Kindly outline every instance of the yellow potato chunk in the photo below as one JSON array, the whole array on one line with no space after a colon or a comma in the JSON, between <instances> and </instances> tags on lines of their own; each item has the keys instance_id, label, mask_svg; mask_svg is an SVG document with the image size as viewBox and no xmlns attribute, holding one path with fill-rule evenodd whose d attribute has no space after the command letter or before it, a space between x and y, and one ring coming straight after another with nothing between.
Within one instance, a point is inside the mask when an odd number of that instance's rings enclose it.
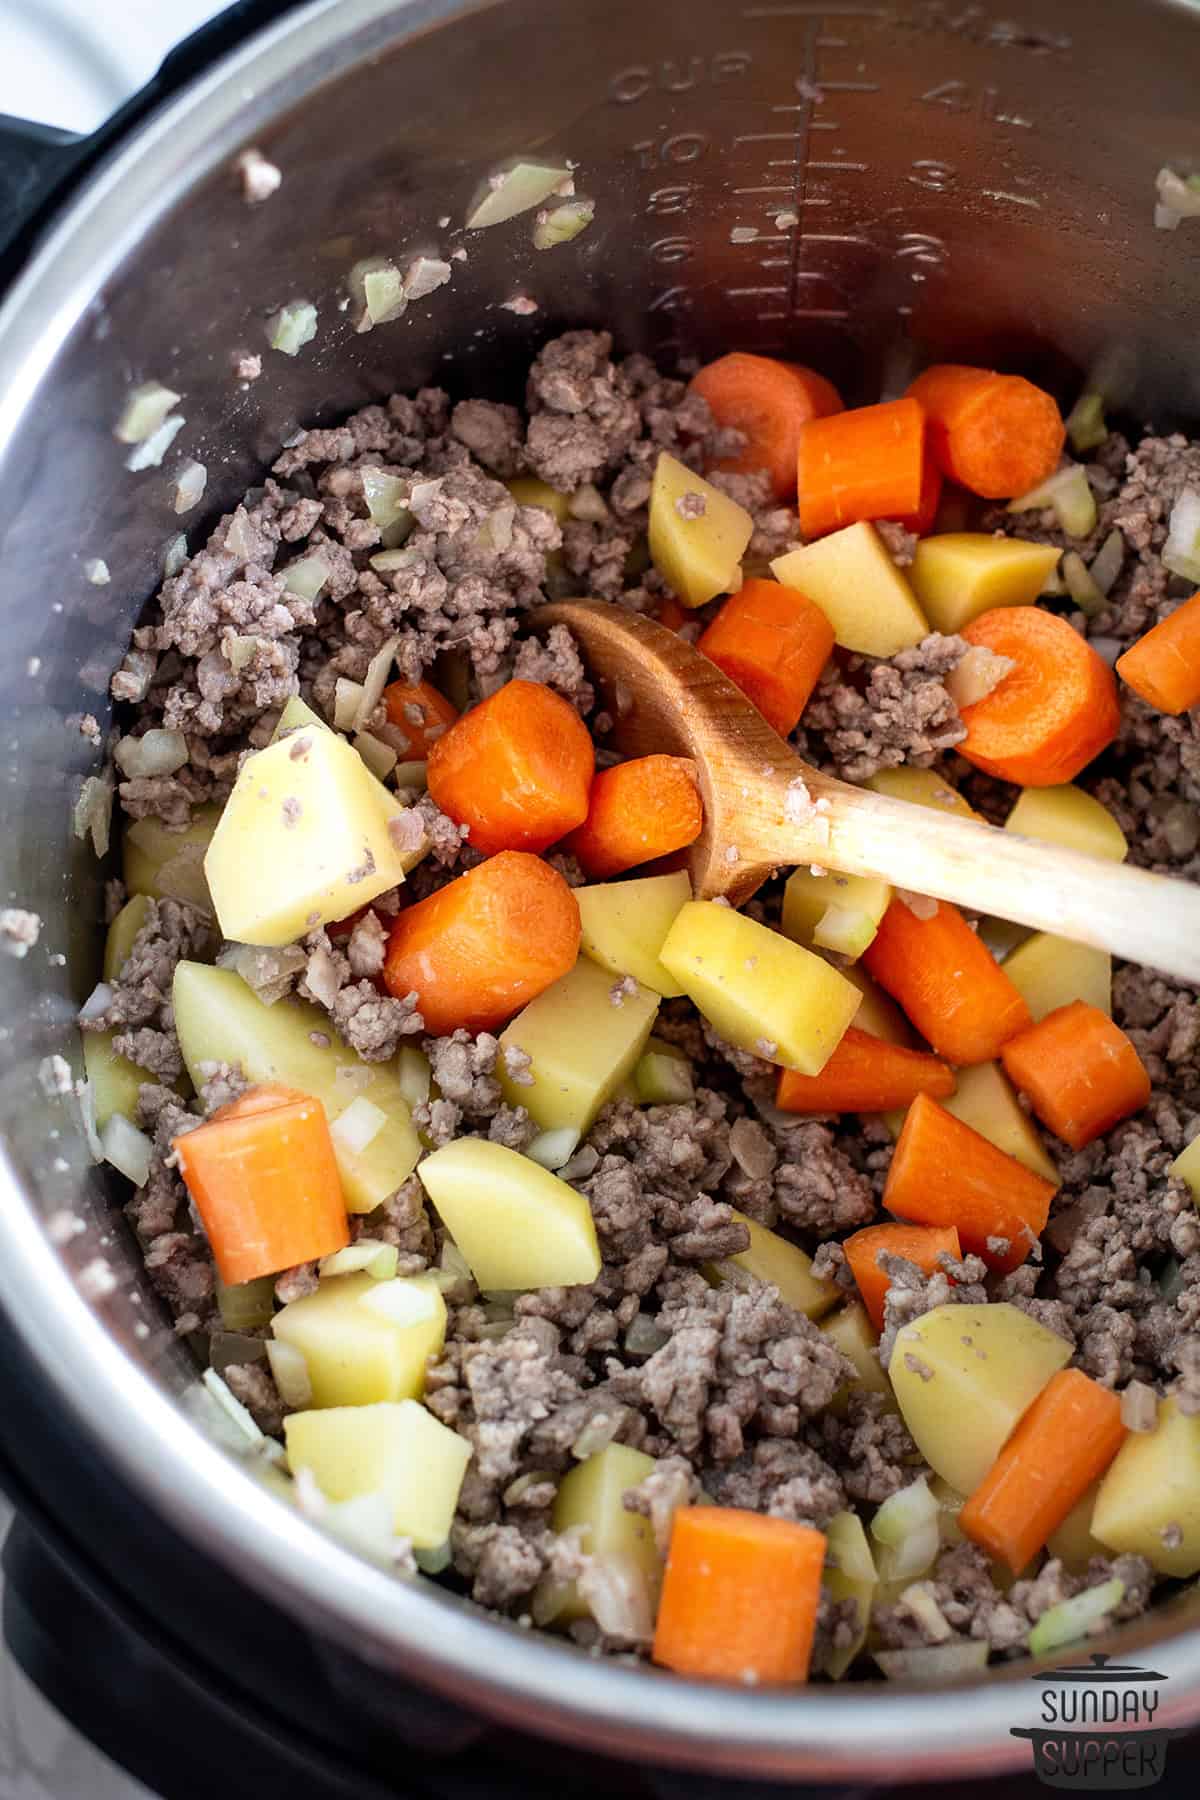
<instances>
[{"instance_id":1,"label":"yellow potato chunk","mask_svg":"<svg viewBox=\"0 0 1200 1800\"><path fill-rule=\"evenodd\" d=\"M810 868L797 868L785 883L781 924L785 935L806 947L833 951L854 960L869 947L892 898L893 889L879 878L838 874L814 875Z\"/></svg>"},{"instance_id":2,"label":"yellow potato chunk","mask_svg":"<svg viewBox=\"0 0 1200 1800\"><path fill-rule=\"evenodd\" d=\"M1197 1135L1173 1161L1169 1172L1185 1182L1190 1189L1195 1200L1200 1204L1200 1135Z\"/></svg>"},{"instance_id":3,"label":"yellow potato chunk","mask_svg":"<svg viewBox=\"0 0 1200 1800\"><path fill-rule=\"evenodd\" d=\"M1097 1481L1090 1486L1061 1524L1048 1538L1046 1547L1049 1555L1062 1561L1071 1572L1084 1573L1092 1556L1107 1556L1107 1547L1093 1534L1092 1523L1094 1510L1101 1483Z\"/></svg>"},{"instance_id":4,"label":"yellow potato chunk","mask_svg":"<svg viewBox=\"0 0 1200 1800\"><path fill-rule=\"evenodd\" d=\"M601 1264L594 1223L586 1198L551 1172L507 1147L482 1139L464 1137L432 1153L419 1164L418 1173L443 1222L483 1291L524 1290L546 1286L586 1285L597 1278Z\"/></svg>"},{"instance_id":5,"label":"yellow potato chunk","mask_svg":"<svg viewBox=\"0 0 1200 1800\"><path fill-rule=\"evenodd\" d=\"M292 735L301 728L331 732L331 728L317 713L298 697L294 696L286 703L272 737L272 744ZM380 807L385 824L407 810L397 795L364 765L370 786ZM400 861L406 873L424 858L429 848L429 839L423 836L412 848L400 854Z\"/></svg>"},{"instance_id":6,"label":"yellow potato chunk","mask_svg":"<svg viewBox=\"0 0 1200 1800\"><path fill-rule=\"evenodd\" d=\"M1061 1180L1057 1167L1049 1155L1035 1126L1020 1105L1014 1088L1003 1068L996 1062L956 1070L958 1084L955 1093L940 1103L955 1116L991 1142L1057 1187Z\"/></svg>"},{"instance_id":7,"label":"yellow potato chunk","mask_svg":"<svg viewBox=\"0 0 1200 1800\"><path fill-rule=\"evenodd\" d=\"M834 1601L850 1600L856 1604L858 1616L854 1637L846 1647L830 1652L824 1668L831 1678L839 1680L859 1653L866 1639L868 1624L878 1579L875 1562L864 1526L856 1513L845 1511L834 1516L826 1526L826 1559L822 1584Z\"/></svg>"},{"instance_id":8,"label":"yellow potato chunk","mask_svg":"<svg viewBox=\"0 0 1200 1800\"><path fill-rule=\"evenodd\" d=\"M856 1381L851 1384L892 1399L892 1388L886 1372L882 1368L877 1351L877 1337L866 1310L859 1301L851 1301L820 1322L820 1328L856 1369Z\"/></svg>"},{"instance_id":9,"label":"yellow potato chunk","mask_svg":"<svg viewBox=\"0 0 1200 1800\"><path fill-rule=\"evenodd\" d=\"M682 990L660 961L659 950L681 907L691 899L691 881L684 870L662 875L575 888L582 924L581 949L587 957L616 976L628 975L664 998L678 997Z\"/></svg>"},{"instance_id":10,"label":"yellow potato chunk","mask_svg":"<svg viewBox=\"0 0 1200 1800\"><path fill-rule=\"evenodd\" d=\"M300 731L250 756L243 765L205 856L204 866L221 930L229 941L273 947L291 943L314 927L341 919L404 879L402 856L392 838L376 792L378 785L352 747L331 731Z\"/></svg>"},{"instance_id":11,"label":"yellow potato chunk","mask_svg":"<svg viewBox=\"0 0 1200 1800\"><path fill-rule=\"evenodd\" d=\"M530 1002L501 1034L502 1053L496 1068L504 1097L513 1106L524 1106L542 1130L570 1127L582 1135L633 1071L645 1048L658 1012L659 994L638 986L626 994L611 972L582 956L573 969ZM521 1082L507 1072L503 1051L511 1046L524 1052L531 1060Z\"/></svg>"},{"instance_id":12,"label":"yellow potato chunk","mask_svg":"<svg viewBox=\"0 0 1200 1800\"><path fill-rule=\"evenodd\" d=\"M421 1148L395 1068L388 1064L366 1064L331 1031L329 1017L313 1005L287 998L266 1007L234 971L182 961L176 971L173 988L175 1020L184 1059L194 1084L201 1085L201 1062L238 1062L250 1083L277 1081L320 1100L331 1126L357 1097L363 1096L386 1115L382 1129L360 1150L353 1150L334 1136L334 1148L348 1211L367 1214L387 1199L415 1168Z\"/></svg>"},{"instance_id":13,"label":"yellow potato chunk","mask_svg":"<svg viewBox=\"0 0 1200 1800\"><path fill-rule=\"evenodd\" d=\"M851 965L843 968L842 973L860 992L861 998L852 1022L855 1027L885 1041L906 1047L916 1047L918 1040L910 1024L894 1001L859 966Z\"/></svg>"},{"instance_id":14,"label":"yellow potato chunk","mask_svg":"<svg viewBox=\"0 0 1200 1800\"><path fill-rule=\"evenodd\" d=\"M312 1386L312 1408L355 1406L420 1398L423 1393L427 1359L439 1353L445 1338L446 1308L439 1286L429 1277L377 1280L365 1273L322 1279L316 1292L289 1303L272 1319L274 1336L303 1354Z\"/></svg>"},{"instance_id":15,"label":"yellow potato chunk","mask_svg":"<svg viewBox=\"0 0 1200 1800\"><path fill-rule=\"evenodd\" d=\"M941 775L934 771L909 767L880 770L868 779L866 785L874 792L904 801L911 804L979 820L980 816L969 804Z\"/></svg>"},{"instance_id":16,"label":"yellow potato chunk","mask_svg":"<svg viewBox=\"0 0 1200 1800\"><path fill-rule=\"evenodd\" d=\"M824 611L835 632L836 642L848 650L885 658L918 644L931 629L903 573L897 568L872 523L860 521L775 559L770 566L777 580L804 593Z\"/></svg>"},{"instance_id":17,"label":"yellow potato chunk","mask_svg":"<svg viewBox=\"0 0 1200 1800\"><path fill-rule=\"evenodd\" d=\"M1128 844L1120 827L1110 812L1095 798L1072 783L1058 786L1023 790L1005 821L1005 829L1036 839L1116 862L1122 862L1128 854Z\"/></svg>"},{"instance_id":18,"label":"yellow potato chunk","mask_svg":"<svg viewBox=\"0 0 1200 1800\"><path fill-rule=\"evenodd\" d=\"M539 478L527 476L515 478L505 484L517 505L541 508L550 513L561 527L570 516L570 495L553 488Z\"/></svg>"},{"instance_id":19,"label":"yellow potato chunk","mask_svg":"<svg viewBox=\"0 0 1200 1800\"><path fill-rule=\"evenodd\" d=\"M694 1098L695 1085L690 1062L681 1049L652 1035L634 1070L633 1081L638 1104L661 1105L687 1102Z\"/></svg>"},{"instance_id":20,"label":"yellow potato chunk","mask_svg":"<svg viewBox=\"0 0 1200 1800\"><path fill-rule=\"evenodd\" d=\"M652 1604L661 1581L662 1563L648 1518L625 1510L622 1496L654 1472L655 1460L642 1452L614 1443L583 1461L566 1475L559 1487L551 1517L552 1529L560 1535L575 1527L582 1527L581 1548L602 1561L625 1561L644 1576ZM557 1616L557 1622L565 1623L588 1615L589 1607L572 1583L569 1596Z\"/></svg>"},{"instance_id":21,"label":"yellow potato chunk","mask_svg":"<svg viewBox=\"0 0 1200 1800\"><path fill-rule=\"evenodd\" d=\"M1086 1001L1111 1016L1112 957L1108 952L1047 933L1035 932L1011 951L1004 961L1004 971L1025 999L1035 1023L1059 1007L1077 1000Z\"/></svg>"},{"instance_id":22,"label":"yellow potato chunk","mask_svg":"<svg viewBox=\"0 0 1200 1800\"><path fill-rule=\"evenodd\" d=\"M785 1303L814 1321L828 1313L842 1295L834 1282L819 1280L813 1276L811 1259L800 1247L731 1208L733 1218L748 1228L751 1243L747 1249L721 1261L705 1265L705 1275L714 1281L737 1282L740 1272L758 1282L776 1287Z\"/></svg>"},{"instance_id":23,"label":"yellow potato chunk","mask_svg":"<svg viewBox=\"0 0 1200 1800\"><path fill-rule=\"evenodd\" d=\"M288 1456L293 1475L307 1468L325 1497L333 1501L344 1501L383 1492L392 1505L394 1530L421 1549L437 1549L447 1541L464 1475L472 1453L470 1443L434 1418L420 1402L411 1399L393 1403L297 1412L283 1422Z\"/></svg>"},{"instance_id":24,"label":"yellow potato chunk","mask_svg":"<svg viewBox=\"0 0 1200 1800\"><path fill-rule=\"evenodd\" d=\"M1130 1433L1100 1483L1090 1526L1095 1537L1110 1551L1142 1553L1161 1574L1185 1578L1200 1572L1200 1416L1181 1413L1176 1397L1168 1397L1159 1407L1156 1427L1151 1433Z\"/></svg>"},{"instance_id":25,"label":"yellow potato chunk","mask_svg":"<svg viewBox=\"0 0 1200 1800\"><path fill-rule=\"evenodd\" d=\"M924 538L917 545L908 577L932 629L948 634L957 633L982 613L995 608L1034 604L1060 559L1061 549L1012 538L972 532L955 532Z\"/></svg>"},{"instance_id":26,"label":"yellow potato chunk","mask_svg":"<svg viewBox=\"0 0 1200 1800\"><path fill-rule=\"evenodd\" d=\"M812 1076L820 1072L858 1010L860 992L825 960L726 905L694 900L682 908L664 944L661 960L715 1029L726 1041L767 1060Z\"/></svg>"},{"instance_id":27,"label":"yellow potato chunk","mask_svg":"<svg viewBox=\"0 0 1200 1800\"><path fill-rule=\"evenodd\" d=\"M946 1304L912 1321L898 1332L888 1371L899 1408L916 1446L935 1473L960 1492L970 1495L986 1475L1012 1428L1048 1381L1071 1359L1072 1345L1008 1302L982 1305Z\"/></svg>"},{"instance_id":28,"label":"yellow potato chunk","mask_svg":"<svg viewBox=\"0 0 1200 1800\"><path fill-rule=\"evenodd\" d=\"M649 511L649 545L653 564L683 606L698 607L722 593L736 590L741 584L740 562L754 530L751 514L669 454L661 452L655 468Z\"/></svg>"},{"instance_id":29,"label":"yellow potato chunk","mask_svg":"<svg viewBox=\"0 0 1200 1800\"><path fill-rule=\"evenodd\" d=\"M212 916L214 908L204 868L204 860L222 811L221 806L210 804L194 808L190 826L183 832L171 832L157 819L148 817L136 821L125 830L122 845L122 876L129 894L186 901Z\"/></svg>"},{"instance_id":30,"label":"yellow potato chunk","mask_svg":"<svg viewBox=\"0 0 1200 1800\"><path fill-rule=\"evenodd\" d=\"M91 1086L91 1096L97 1130L101 1130L114 1113L121 1113L131 1120L135 1117L139 1088L144 1083L154 1083L160 1079L113 1050L113 1040L117 1032L81 1032L85 1075Z\"/></svg>"},{"instance_id":31,"label":"yellow potato chunk","mask_svg":"<svg viewBox=\"0 0 1200 1800\"><path fill-rule=\"evenodd\" d=\"M128 900L110 924L106 938L103 966L103 979L107 982L115 982L128 958L137 937L145 923L150 910L151 897L143 893L138 893Z\"/></svg>"}]
</instances>

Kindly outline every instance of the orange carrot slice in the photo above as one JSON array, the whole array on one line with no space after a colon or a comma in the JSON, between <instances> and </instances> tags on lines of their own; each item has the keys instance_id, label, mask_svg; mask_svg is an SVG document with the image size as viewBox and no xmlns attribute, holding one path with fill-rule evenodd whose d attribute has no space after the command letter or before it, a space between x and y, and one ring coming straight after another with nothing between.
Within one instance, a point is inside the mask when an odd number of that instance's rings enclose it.
<instances>
[{"instance_id":1,"label":"orange carrot slice","mask_svg":"<svg viewBox=\"0 0 1200 1800\"><path fill-rule=\"evenodd\" d=\"M888 1222L859 1230L844 1240L843 1249L866 1309L877 1331L883 1329L885 1297L892 1281L877 1261L881 1253L892 1254L911 1262L929 1276L940 1268L940 1258L946 1255L959 1262L962 1254L958 1232L954 1226L922 1226Z\"/></svg>"},{"instance_id":2,"label":"orange carrot slice","mask_svg":"<svg viewBox=\"0 0 1200 1800\"><path fill-rule=\"evenodd\" d=\"M1011 659L1015 666L988 695L960 710L968 735L958 747L960 754L988 774L1028 787L1067 784L1116 737L1119 726L1119 704L1113 671L1064 619L1032 605L994 609L975 619L960 633L967 642Z\"/></svg>"},{"instance_id":3,"label":"orange carrot slice","mask_svg":"<svg viewBox=\"0 0 1200 1800\"><path fill-rule=\"evenodd\" d=\"M589 788L594 770L594 749L588 730L572 707L547 685L515 679L467 713L430 747L427 760L427 783L432 800L456 823L468 825L470 845L488 856L500 850L544 850L587 816Z\"/></svg>"},{"instance_id":4,"label":"orange carrot slice","mask_svg":"<svg viewBox=\"0 0 1200 1800\"><path fill-rule=\"evenodd\" d=\"M780 1070L776 1101L781 1110L798 1113L878 1112L907 1106L917 1093L926 1092L937 1098L946 1098L956 1090L954 1071L938 1057L892 1044L852 1026L848 1028L819 1075L809 1077L792 1070Z\"/></svg>"},{"instance_id":5,"label":"orange carrot slice","mask_svg":"<svg viewBox=\"0 0 1200 1800\"><path fill-rule=\"evenodd\" d=\"M984 498L1006 499L1027 493L1056 470L1065 444L1065 426L1053 397L1025 379L962 365L942 364L928 369L910 385L908 392L926 410L931 448L944 474Z\"/></svg>"},{"instance_id":6,"label":"orange carrot slice","mask_svg":"<svg viewBox=\"0 0 1200 1800\"><path fill-rule=\"evenodd\" d=\"M1116 672L1142 699L1162 713L1177 714L1200 703L1200 595L1199 591L1159 622L1116 660Z\"/></svg>"},{"instance_id":7,"label":"orange carrot slice","mask_svg":"<svg viewBox=\"0 0 1200 1800\"><path fill-rule=\"evenodd\" d=\"M631 760L600 772L593 781L586 820L562 842L561 849L575 855L593 879L605 879L630 868L687 847L699 837L703 824L703 812L695 766L688 758L654 755Z\"/></svg>"},{"instance_id":8,"label":"orange carrot slice","mask_svg":"<svg viewBox=\"0 0 1200 1800\"><path fill-rule=\"evenodd\" d=\"M834 646L834 631L822 609L797 590L775 582L751 577L725 603L698 641L697 648L725 672L781 736L787 737L795 728Z\"/></svg>"},{"instance_id":9,"label":"orange carrot slice","mask_svg":"<svg viewBox=\"0 0 1200 1800\"><path fill-rule=\"evenodd\" d=\"M459 717L457 709L427 680L414 684L398 681L385 688L383 697L387 710L389 724L407 737L409 746L403 757L412 760L425 760L433 743L439 740Z\"/></svg>"},{"instance_id":10,"label":"orange carrot slice","mask_svg":"<svg viewBox=\"0 0 1200 1800\"><path fill-rule=\"evenodd\" d=\"M1129 1037L1102 1010L1078 999L1055 1010L1002 1046L1001 1059L1010 1078L1027 1097L1043 1122L1073 1149L1080 1149L1144 1106L1150 1098L1151 1080Z\"/></svg>"},{"instance_id":11,"label":"orange carrot slice","mask_svg":"<svg viewBox=\"0 0 1200 1800\"><path fill-rule=\"evenodd\" d=\"M894 521L920 538L931 531L941 502L944 482L941 470L929 447L928 432L923 464L921 489L917 507L914 512L896 517Z\"/></svg>"},{"instance_id":12,"label":"orange carrot slice","mask_svg":"<svg viewBox=\"0 0 1200 1800\"><path fill-rule=\"evenodd\" d=\"M690 383L690 391L702 395L718 425L742 432L746 441L740 453L719 463L721 469L736 472L765 471L770 477L775 498L795 497L796 457L800 428L811 419L841 412L843 403L836 389L825 378L809 368L753 354L733 352L701 368Z\"/></svg>"},{"instance_id":13,"label":"orange carrot slice","mask_svg":"<svg viewBox=\"0 0 1200 1800\"><path fill-rule=\"evenodd\" d=\"M933 910L927 917L918 917L905 899L894 898L861 962L869 974L895 999L932 1047L952 1064L963 1066L994 1060L1002 1044L1031 1022L1030 1011L1018 990L956 907L946 902L928 902Z\"/></svg>"},{"instance_id":14,"label":"orange carrot slice","mask_svg":"<svg viewBox=\"0 0 1200 1800\"><path fill-rule=\"evenodd\" d=\"M802 534L809 540L858 521L891 518L916 512L920 505L924 463L925 417L915 400L905 398L810 421L801 428L798 451L798 501Z\"/></svg>"}]
</instances>

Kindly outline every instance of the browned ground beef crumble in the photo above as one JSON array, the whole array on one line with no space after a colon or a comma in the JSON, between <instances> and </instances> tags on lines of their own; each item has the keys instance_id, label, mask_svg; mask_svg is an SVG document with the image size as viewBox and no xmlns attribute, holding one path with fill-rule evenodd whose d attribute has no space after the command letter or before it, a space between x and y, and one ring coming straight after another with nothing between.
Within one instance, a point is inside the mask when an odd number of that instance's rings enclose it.
<instances>
[{"instance_id":1,"label":"browned ground beef crumble","mask_svg":"<svg viewBox=\"0 0 1200 1800\"><path fill-rule=\"evenodd\" d=\"M603 1582L574 1542L551 1534L548 1513L575 1445L617 1440L653 1454L657 1471L626 1497L665 1543L674 1506L700 1496L822 1526L846 1504L873 1508L924 1467L898 1415L860 1388L830 1407L850 1368L824 1335L767 1288L710 1287L699 1268L747 1245L733 1207L818 1252L818 1270L853 1289L837 1239L877 1216L892 1140L876 1120L785 1118L774 1109L771 1065L725 1045L684 1001L664 1004L657 1028L692 1057L697 1096L686 1106L609 1106L563 1172L591 1203L605 1265L592 1287L529 1292L508 1306L483 1301L467 1277L450 1294L448 1340L428 1379L428 1406L474 1445L452 1535L453 1570L481 1605L526 1616L542 1583L581 1577L600 1620L571 1627L577 1640L611 1651L645 1653L645 1635L608 1631ZM185 732L190 762L176 774L119 783L123 811L183 828L197 803L227 796L243 754L267 742L284 701L296 692L328 711L338 676L361 679L374 652L395 632L404 676L456 682L477 698L515 676L550 683L590 720L601 762L614 760L578 650L566 630L521 638L519 616L551 593L584 589L647 612L666 592L644 551L652 466L663 448L699 470L725 447L703 402L639 355L615 362L607 334L574 331L545 346L530 369L524 409L427 390L364 409L339 427L302 433L161 592L112 685L137 730L162 725ZM1113 1009L1150 1069L1156 1094L1146 1111L1078 1154L1052 1143L1064 1176L1044 1245L1024 1267L998 1279L974 1256L929 1277L893 1258L881 1356L886 1365L899 1326L944 1301L1011 1300L1072 1341L1078 1365L1111 1387L1137 1382L1200 1412L1200 1219L1168 1163L1200 1126L1200 1005L1195 994L1148 970L1117 970ZM213 950L209 922L184 904L154 903L104 1014L87 1021L157 1077L140 1091L139 1119L157 1144L151 1177L127 1207L151 1278L184 1333L206 1349L266 1432L279 1433L283 1409L255 1333L221 1332L208 1247L169 1152L171 1138L239 1091L240 1071L215 1064L194 1104L171 1091L182 1068L169 997L177 960ZM439 1095L416 1112L431 1144L472 1132L521 1149L536 1131L526 1113L501 1101L493 1035L427 1037L416 1000L376 992L384 935L373 915L345 942L318 930L259 973L315 1002L365 1059L388 1058L407 1040L428 1051ZM808 759L859 782L883 767L936 765L990 817L1003 819L1014 795L954 758L964 730L943 680L962 652L961 640L937 636L885 662L839 653L811 700L795 740ZM1114 434L1088 466L1101 514L1085 560L1114 527L1124 535L1125 563L1103 614L1072 619L1110 658L1163 614L1175 592L1159 558L1171 506L1185 484L1200 485L1200 447L1148 435L1134 448ZM1054 1562L1000 1592L978 1549L947 1547L923 1584L933 1607L879 1602L872 1624L886 1646L975 1637L1002 1655L1019 1653L1046 1607L1116 1572L1126 1583L1121 1618L1149 1604L1153 1574L1142 1557L1097 1558L1085 1577ZM1200 742L1195 714L1163 719L1123 687L1121 739L1084 778L1127 831L1133 860L1183 877L1200 876ZM401 1274L427 1268L445 1239L415 1176L353 1232L398 1246ZM379 576L366 560L381 540L363 500L363 468L416 477L403 565ZM754 513L753 563L798 542L797 518L754 476L716 478ZM420 815L432 851L412 874L410 892L428 894L479 859L426 797ZM514 501L503 481L524 472L572 495L568 523ZM286 590L281 569L320 547L332 573L315 607ZM849 1632L846 1610L825 1598L816 1663ZM278 1277L281 1303L315 1287L311 1264ZM1016 530L1057 542L1053 517L1020 516ZM896 527L884 534L898 563L911 560L911 537ZM255 639L253 657L234 669L228 654L234 637ZM747 910L773 922L780 896L769 888ZM998 511L982 523L1003 532L1015 521ZM581 871L561 855L550 859L575 883ZM373 903L386 920L396 896Z\"/></svg>"}]
</instances>

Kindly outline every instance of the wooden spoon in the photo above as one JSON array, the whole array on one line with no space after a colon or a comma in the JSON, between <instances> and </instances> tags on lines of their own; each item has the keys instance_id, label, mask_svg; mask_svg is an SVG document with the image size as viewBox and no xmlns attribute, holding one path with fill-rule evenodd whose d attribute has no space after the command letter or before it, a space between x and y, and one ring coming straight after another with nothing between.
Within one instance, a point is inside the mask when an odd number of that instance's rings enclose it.
<instances>
[{"instance_id":1,"label":"wooden spoon","mask_svg":"<svg viewBox=\"0 0 1200 1800\"><path fill-rule=\"evenodd\" d=\"M1089 944L1196 984L1200 982L1200 886L1059 848L947 812L910 805L823 775L802 761L722 672L677 635L638 613L605 602L580 600L545 604L529 620L538 630L565 624L576 638L614 721L614 741L629 754L667 752L691 757L697 767L705 810L704 832L689 854L693 888L698 897L724 896L739 905L778 869L810 864L841 873L878 876L901 888Z\"/></svg>"}]
</instances>

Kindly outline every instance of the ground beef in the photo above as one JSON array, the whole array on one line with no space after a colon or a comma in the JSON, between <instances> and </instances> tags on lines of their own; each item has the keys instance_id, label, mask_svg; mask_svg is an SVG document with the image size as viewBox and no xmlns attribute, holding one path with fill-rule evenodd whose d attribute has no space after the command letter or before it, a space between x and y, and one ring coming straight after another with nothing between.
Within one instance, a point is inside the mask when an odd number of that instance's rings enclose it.
<instances>
[{"instance_id":1,"label":"ground beef","mask_svg":"<svg viewBox=\"0 0 1200 1800\"><path fill-rule=\"evenodd\" d=\"M935 1308L948 1303L982 1304L987 1301L988 1295L983 1283L987 1271L985 1262L970 1254L959 1262L944 1253L938 1260L942 1266L930 1276L905 1258L882 1251L877 1259L889 1282L884 1299L884 1321L879 1348L880 1361L885 1370L889 1365L897 1334L904 1326Z\"/></svg>"},{"instance_id":2,"label":"ground beef","mask_svg":"<svg viewBox=\"0 0 1200 1800\"><path fill-rule=\"evenodd\" d=\"M876 1506L913 1480L921 1468L921 1458L905 1426L884 1395L853 1387L847 1396L844 1411L826 1413L806 1426L806 1439L836 1470L850 1501Z\"/></svg>"},{"instance_id":3,"label":"ground beef","mask_svg":"<svg viewBox=\"0 0 1200 1800\"><path fill-rule=\"evenodd\" d=\"M905 765L929 767L939 753L952 749L966 734L944 681L966 650L963 639L934 634L912 649L900 652L890 660L852 659L846 671L831 663L804 712L801 727L812 759L829 766L843 778L861 784L881 769Z\"/></svg>"},{"instance_id":4,"label":"ground beef","mask_svg":"<svg viewBox=\"0 0 1200 1800\"><path fill-rule=\"evenodd\" d=\"M424 1032L424 1020L419 1011L415 992L398 998L381 993L372 978L355 979L355 964L382 963L384 943L382 927L377 919L372 927L363 920L352 935L345 952L336 947L323 927L313 931L302 940L309 957L299 984L300 995L321 1007L328 1015L335 1031L367 1062L390 1061L405 1040Z\"/></svg>"},{"instance_id":5,"label":"ground beef","mask_svg":"<svg viewBox=\"0 0 1200 1800\"><path fill-rule=\"evenodd\" d=\"M526 461L535 474L562 492L570 492L616 468L638 435L641 418L627 370L619 370L611 360L612 339L608 333L575 331L550 342L535 359L527 385L527 405L530 415L525 448Z\"/></svg>"},{"instance_id":6,"label":"ground beef","mask_svg":"<svg viewBox=\"0 0 1200 1800\"><path fill-rule=\"evenodd\" d=\"M249 1363L226 1365L222 1372L223 1378L236 1399L245 1406L260 1429L269 1437L281 1437L286 1409L280 1396L268 1364L261 1360Z\"/></svg>"},{"instance_id":7,"label":"ground beef","mask_svg":"<svg viewBox=\"0 0 1200 1800\"><path fill-rule=\"evenodd\" d=\"M583 715L592 711L595 698L594 690L586 675L582 659L575 641L567 627L555 624L543 638L529 638L518 647L513 670L513 678L541 683L557 691Z\"/></svg>"},{"instance_id":8,"label":"ground beef","mask_svg":"<svg viewBox=\"0 0 1200 1800\"><path fill-rule=\"evenodd\" d=\"M836 1471L809 1445L766 1437L755 1444L751 1454L740 1457L732 1466L709 1477L718 1504L740 1507L824 1528L847 1504L846 1490Z\"/></svg>"},{"instance_id":9,"label":"ground beef","mask_svg":"<svg viewBox=\"0 0 1200 1800\"><path fill-rule=\"evenodd\" d=\"M79 1018L82 1029L89 1032L115 1031L114 1049L158 1079L171 1084L183 1074L183 1059L175 1030L171 993L175 969L180 960L205 957L211 949L212 933L209 923L196 909L173 900L148 900L146 918L133 943L128 958L113 982L111 998L102 1012Z\"/></svg>"}]
</instances>

